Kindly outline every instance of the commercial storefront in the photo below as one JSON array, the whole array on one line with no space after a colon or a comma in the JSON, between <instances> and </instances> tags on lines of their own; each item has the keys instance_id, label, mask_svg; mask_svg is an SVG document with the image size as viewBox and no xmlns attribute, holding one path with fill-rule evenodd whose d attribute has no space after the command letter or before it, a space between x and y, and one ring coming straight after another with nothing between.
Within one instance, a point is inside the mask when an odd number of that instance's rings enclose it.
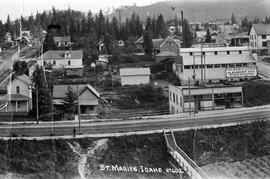
<instances>
[{"instance_id":1,"label":"commercial storefront","mask_svg":"<svg viewBox=\"0 0 270 179\"><path fill-rule=\"evenodd\" d=\"M229 108L238 108L243 106L243 92L241 86L190 86L192 87L184 86L175 86L171 84L169 86L169 97L170 113L174 114L187 112L192 111L198 111L215 110Z\"/></svg>"},{"instance_id":2,"label":"commercial storefront","mask_svg":"<svg viewBox=\"0 0 270 179\"><path fill-rule=\"evenodd\" d=\"M246 80L257 77L257 68L256 64L257 58L256 54L251 53L250 49L247 47L220 47L218 48L193 48L181 49L180 53L182 60L174 63L174 70L176 74L179 78L182 85L187 85L190 78L191 84L197 84L218 83L225 80L228 81L237 81Z\"/></svg>"}]
</instances>

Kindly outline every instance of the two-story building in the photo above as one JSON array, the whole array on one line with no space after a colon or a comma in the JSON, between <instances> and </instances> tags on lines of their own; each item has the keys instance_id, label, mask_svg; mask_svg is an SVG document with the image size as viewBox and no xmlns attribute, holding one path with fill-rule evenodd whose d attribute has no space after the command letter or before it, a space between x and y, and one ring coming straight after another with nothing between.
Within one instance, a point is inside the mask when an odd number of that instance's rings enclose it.
<instances>
[{"instance_id":1,"label":"two-story building","mask_svg":"<svg viewBox=\"0 0 270 179\"><path fill-rule=\"evenodd\" d=\"M270 24L252 24L252 26L249 32L249 44L252 50L256 51L260 54L266 54L267 50L267 41L269 41L270 39Z\"/></svg>"},{"instance_id":2,"label":"two-story building","mask_svg":"<svg viewBox=\"0 0 270 179\"><path fill-rule=\"evenodd\" d=\"M32 108L32 92L30 87L32 83L29 77L25 75L21 75L23 76L16 76L7 86L7 94L3 96L0 97L0 100L2 104L6 104L1 108L0 112L3 113L3 112L8 114L12 112L16 114L17 113L21 115L28 115L28 114Z\"/></svg>"},{"instance_id":3,"label":"two-story building","mask_svg":"<svg viewBox=\"0 0 270 179\"><path fill-rule=\"evenodd\" d=\"M62 51L64 50L58 51L53 51L52 50L45 52L43 55L38 58L37 63L41 66L46 66L47 64L51 64L54 69L62 69L60 68L69 69L81 69L83 68L83 64L82 60L83 56L83 51L81 50L74 50Z\"/></svg>"},{"instance_id":4,"label":"two-story building","mask_svg":"<svg viewBox=\"0 0 270 179\"><path fill-rule=\"evenodd\" d=\"M228 81L237 81L246 80L257 76L257 68L256 64L257 58L257 53L252 53L249 47L217 47L215 48L184 48L180 49L180 54L181 60L176 61L174 65L174 70L176 74L179 78L182 85L187 85L189 80L191 84L210 83L218 83L225 80Z\"/></svg>"}]
</instances>

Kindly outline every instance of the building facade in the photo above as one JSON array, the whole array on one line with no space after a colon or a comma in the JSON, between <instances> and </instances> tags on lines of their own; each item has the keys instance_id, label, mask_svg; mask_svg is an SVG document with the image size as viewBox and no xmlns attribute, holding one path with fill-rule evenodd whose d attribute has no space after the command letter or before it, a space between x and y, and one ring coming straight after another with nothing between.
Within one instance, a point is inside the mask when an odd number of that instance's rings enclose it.
<instances>
[{"instance_id":1,"label":"building facade","mask_svg":"<svg viewBox=\"0 0 270 179\"><path fill-rule=\"evenodd\" d=\"M248 47L219 47L215 48L190 48L180 49L180 56L183 58L174 64L174 70L176 74L179 78L182 85L187 85L189 80L192 84L207 83L218 83L222 81L239 81L257 77L257 67L256 65L257 57L256 53L252 53Z\"/></svg>"},{"instance_id":2,"label":"building facade","mask_svg":"<svg viewBox=\"0 0 270 179\"><path fill-rule=\"evenodd\" d=\"M120 72L121 84L122 86L127 85L132 85L149 84L150 82L150 77L151 73L150 72L150 68L122 68L121 70L120 68Z\"/></svg>"},{"instance_id":3,"label":"building facade","mask_svg":"<svg viewBox=\"0 0 270 179\"><path fill-rule=\"evenodd\" d=\"M1 97L0 98L1 103L6 105L1 107L0 113L1 112L5 112L9 113L11 112L15 113L19 113L22 115L28 115L32 108L32 94L31 87L30 87L32 83L29 77L25 75L21 75L23 76L17 76L8 84L7 89L7 94Z\"/></svg>"},{"instance_id":4,"label":"building facade","mask_svg":"<svg viewBox=\"0 0 270 179\"><path fill-rule=\"evenodd\" d=\"M83 64L82 60L83 56L83 51L81 50L70 50L66 51L48 51L43 54L43 56L40 56L37 61L37 63L41 66L46 66L47 64L51 64L54 69L59 69L63 68L70 69L81 69L83 68Z\"/></svg>"},{"instance_id":5,"label":"building facade","mask_svg":"<svg viewBox=\"0 0 270 179\"><path fill-rule=\"evenodd\" d=\"M186 86L175 86L171 84L169 86L169 98L170 114L176 114L193 111L199 112L197 111L215 110L229 108L237 108L243 106L243 94L242 87L240 86L190 86L192 87Z\"/></svg>"},{"instance_id":6,"label":"building facade","mask_svg":"<svg viewBox=\"0 0 270 179\"><path fill-rule=\"evenodd\" d=\"M68 86L70 86L72 90L76 96L79 96L79 102L81 115L94 116L98 115L98 107L99 103L100 95L90 84L84 85L85 84L81 84L79 85L54 85L53 88L53 104L56 110L56 111L63 112L64 110L64 105L63 101L66 96L66 92L68 91Z\"/></svg>"},{"instance_id":7,"label":"building facade","mask_svg":"<svg viewBox=\"0 0 270 179\"><path fill-rule=\"evenodd\" d=\"M259 54L266 54L267 50L267 41L269 41L270 39L270 24L253 24L249 32L249 44L252 50L259 52Z\"/></svg>"}]
</instances>

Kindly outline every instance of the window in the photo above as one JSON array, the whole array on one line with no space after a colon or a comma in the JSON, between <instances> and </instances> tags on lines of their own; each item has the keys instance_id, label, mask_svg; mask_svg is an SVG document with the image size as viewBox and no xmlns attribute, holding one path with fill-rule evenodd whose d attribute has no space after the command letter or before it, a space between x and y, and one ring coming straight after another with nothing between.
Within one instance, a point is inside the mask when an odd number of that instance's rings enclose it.
<instances>
[{"instance_id":1,"label":"window","mask_svg":"<svg viewBox=\"0 0 270 179\"><path fill-rule=\"evenodd\" d=\"M46 61L43 61L43 66L46 66Z\"/></svg>"},{"instance_id":2,"label":"window","mask_svg":"<svg viewBox=\"0 0 270 179\"><path fill-rule=\"evenodd\" d=\"M176 95L176 104L180 104L178 102L178 95Z\"/></svg>"},{"instance_id":3,"label":"window","mask_svg":"<svg viewBox=\"0 0 270 179\"><path fill-rule=\"evenodd\" d=\"M190 52L190 56L194 55L192 54L194 53Z\"/></svg>"},{"instance_id":4,"label":"window","mask_svg":"<svg viewBox=\"0 0 270 179\"><path fill-rule=\"evenodd\" d=\"M215 63L214 68L220 68L220 64L216 64Z\"/></svg>"},{"instance_id":5,"label":"window","mask_svg":"<svg viewBox=\"0 0 270 179\"><path fill-rule=\"evenodd\" d=\"M207 68L213 68L213 65L207 65Z\"/></svg>"},{"instance_id":6,"label":"window","mask_svg":"<svg viewBox=\"0 0 270 179\"><path fill-rule=\"evenodd\" d=\"M222 68L226 68L227 65L226 64L222 64L221 66Z\"/></svg>"},{"instance_id":7,"label":"window","mask_svg":"<svg viewBox=\"0 0 270 179\"><path fill-rule=\"evenodd\" d=\"M186 65L185 67L184 65L184 69L190 69L190 66Z\"/></svg>"},{"instance_id":8,"label":"window","mask_svg":"<svg viewBox=\"0 0 270 179\"><path fill-rule=\"evenodd\" d=\"M266 35L262 35L262 39L266 39Z\"/></svg>"},{"instance_id":9,"label":"window","mask_svg":"<svg viewBox=\"0 0 270 179\"><path fill-rule=\"evenodd\" d=\"M182 108L182 99L180 95L180 105Z\"/></svg>"},{"instance_id":10,"label":"window","mask_svg":"<svg viewBox=\"0 0 270 179\"><path fill-rule=\"evenodd\" d=\"M239 54L242 54L242 51L240 49Z\"/></svg>"},{"instance_id":11,"label":"window","mask_svg":"<svg viewBox=\"0 0 270 179\"><path fill-rule=\"evenodd\" d=\"M242 64L240 63L235 65L237 66L235 67L242 67Z\"/></svg>"},{"instance_id":12,"label":"window","mask_svg":"<svg viewBox=\"0 0 270 179\"><path fill-rule=\"evenodd\" d=\"M85 114L86 112L86 106L80 106L80 110L81 114Z\"/></svg>"},{"instance_id":13,"label":"window","mask_svg":"<svg viewBox=\"0 0 270 179\"><path fill-rule=\"evenodd\" d=\"M16 93L19 94L20 92L20 86L16 86Z\"/></svg>"},{"instance_id":14,"label":"window","mask_svg":"<svg viewBox=\"0 0 270 179\"><path fill-rule=\"evenodd\" d=\"M262 42L262 46L265 47L267 46L267 42Z\"/></svg>"},{"instance_id":15,"label":"window","mask_svg":"<svg viewBox=\"0 0 270 179\"><path fill-rule=\"evenodd\" d=\"M173 92L173 103L175 103L175 94Z\"/></svg>"},{"instance_id":16,"label":"window","mask_svg":"<svg viewBox=\"0 0 270 179\"><path fill-rule=\"evenodd\" d=\"M231 54L230 53L230 51L227 51L227 55Z\"/></svg>"},{"instance_id":17,"label":"window","mask_svg":"<svg viewBox=\"0 0 270 179\"><path fill-rule=\"evenodd\" d=\"M215 50L214 55L217 55L219 53L216 51Z\"/></svg>"},{"instance_id":18,"label":"window","mask_svg":"<svg viewBox=\"0 0 270 179\"><path fill-rule=\"evenodd\" d=\"M56 61L53 61L53 65L56 65Z\"/></svg>"},{"instance_id":19,"label":"window","mask_svg":"<svg viewBox=\"0 0 270 179\"><path fill-rule=\"evenodd\" d=\"M88 108L91 112L92 111L94 110L94 105L89 105Z\"/></svg>"},{"instance_id":20,"label":"window","mask_svg":"<svg viewBox=\"0 0 270 179\"><path fill-rule=\"evenodd\" d=\"M202 52L202 55L205 55L205 52Z\"/></svg>"},{"instance_id":21,"label":"window","mask_svg":"<svg viewBox=\"0 0 270 179\"><path fill-rule=\"evenodd\" d=\"M68 66L72 65L71 64L71 61L68 61Z\"/></svg>"}]
</instances>

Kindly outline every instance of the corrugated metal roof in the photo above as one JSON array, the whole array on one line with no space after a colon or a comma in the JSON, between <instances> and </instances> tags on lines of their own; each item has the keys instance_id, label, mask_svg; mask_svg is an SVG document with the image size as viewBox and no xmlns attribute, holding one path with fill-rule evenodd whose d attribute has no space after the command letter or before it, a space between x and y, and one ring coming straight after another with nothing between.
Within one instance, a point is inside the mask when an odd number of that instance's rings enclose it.
<instances>
[{"instance_id":1,"label":"corrugated metal roof","mask_svg":"<svg viewBox=\"0 0 270 179\"><path fill-rule=\"evenodd\" d=\"M252 26L254 29L257 35L269 35L270 33L270 24L253 24Z\"/></svg>"},{"instance_id":2,"label":"corrugated metal roof","mask_svg":"<svg viewBox=\"0 0 270 179\"><path fill-rule=\"evenodd\" d=\"M50 50L52 51L48 51L43 54L43 60L50 59L48 60L55 59L66 59L64 55L66 53L70 53L71 55L72 56L67 58L70 59L82 59L83 57L83 51L81 50L70 50L66 51L64 50L58 51L54 51ZM40 60L41 59L41 55L38 59Z\"/></svg>"},{"instance_id":3,"label":"corrugated metal roof","mask_svg":"<svg viewBox=\"0 0 270 179\"><path fill-rule=\"evenodd\" d=\"M182 53L197 52L201 52L201 50L204 52L215 52L215 51L219 52L234 51L250 51L250 48L246 46L242 46L244 47L209 47L211 48L207 47L203 47L202 49L200 48L180 48L180 56L181 54Z\"/></svg>"},{"instance_id":4,"label":"corrugated metal roof","mask_svg":"<svg viewBox=\"0 0 270 179\"><path fill-rule=\"evenodd\" d=\"M121 69L120 70L120 76L130 76L145 75L149 75L151 74L150 69L151 68L123 68Z\"/></svg>"},{"instance_id":5,"label":"corrugated metal roof","mask_svg":"<svg viewBox=\"0 0 270 179\"><path fill-rule=\"evenodd\" d=\"M234 54L228 55L224 54L226 55L210 55L205 57L205 64L227 64L244 63L252 63L256 62L254 58L253 58L251 54ZM194 64L193 60L193 56L183 56L183 64L186 65L192 65ZM196 56L195 60L195 64L198 65L202 64L201 63L201 59L200 56Z\"/></svg>"}]
</instances>

